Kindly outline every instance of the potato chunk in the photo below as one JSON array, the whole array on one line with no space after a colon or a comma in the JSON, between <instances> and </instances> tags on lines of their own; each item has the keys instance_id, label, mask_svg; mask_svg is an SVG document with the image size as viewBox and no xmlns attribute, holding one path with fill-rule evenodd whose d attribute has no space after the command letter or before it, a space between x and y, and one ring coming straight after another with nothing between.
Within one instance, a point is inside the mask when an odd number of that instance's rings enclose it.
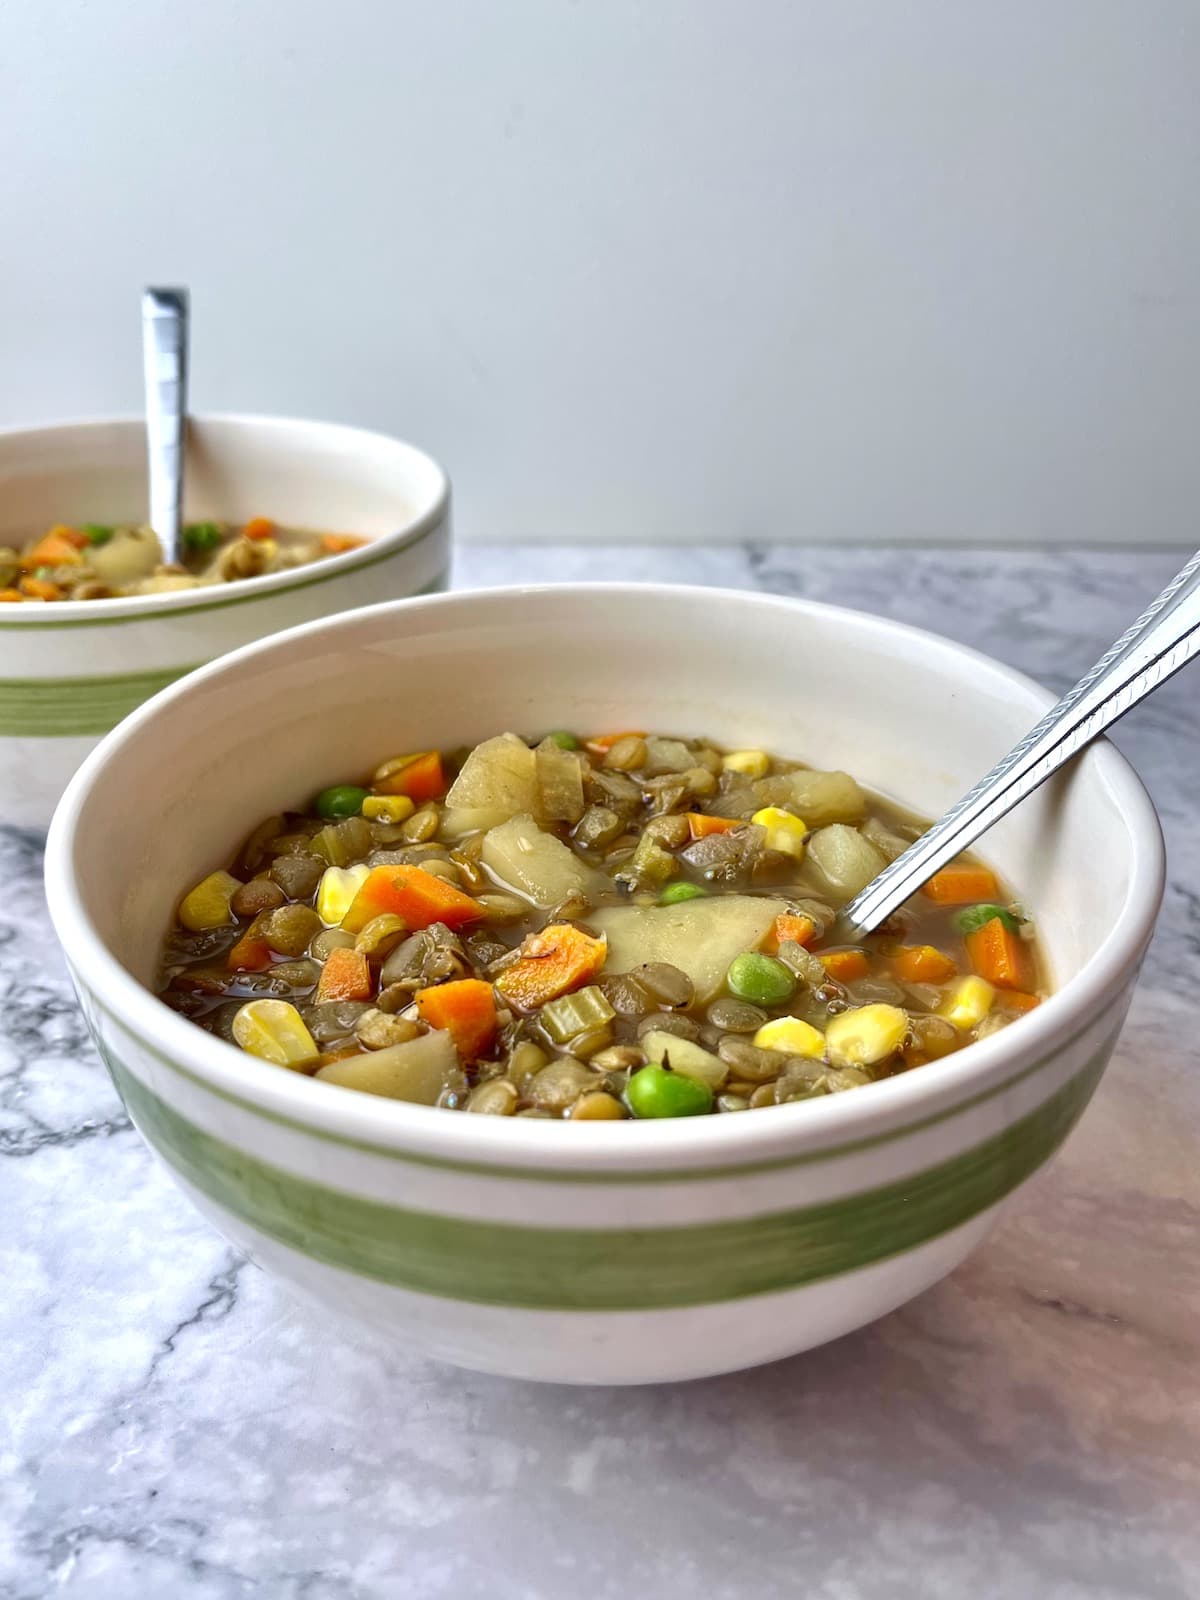
<instances>
[{"instance_id":1,"label":"potato chunk","mask_svg":"<svg viewBox=\"0 0 1200 1600\"><path fill-rule=\"evenodd\" d=\"M540 821L578 823L585 809L581 762L578 753L564 749L548 736L534 751L538 789L536 813Z\"/></svg>"},{"instance_id":2,"label":"potato chunk","mask_svg":"<svg viewBox=\"0 0 1200 1600\"><path fill-rule=\"evenodd\" d=\"M441 1030L427 1033L409 1041L331 1063L318 1071L315 1076L325 1082L385 1097L434 1106L445 1090L466 1090L466 1078L459 1065L457 1053L449 1033Z\"/></svg>"},{"instance_id":3,"label":"potato chunk","mask_svg":"<svg viewBox=\"0 0 1200 1600\"><path fill-rule=\"evenodd\" d=\"M524 895L540 908L552 909L574 894L587 895L599 886L610 887L609 883L589 868L558 838L541 830L531 815L521 815L487 832L482 846L482 863L500 883Z\"/></svg>"},{"instance_id":4,"label":"potato chunk","mask_svg":"<svg viewBox=\"0 0 1200 1600\"><path fill-rule=\"evenodd\" d=\"M500 812L509 817L524 813L532 813L537 809L539 793L535 752L521 739L509 732L480 743L472 750L445 799L449 809L486 810Z\"/></svg>"},{"instance_id":5,"label":"potato chunk","mask_svg":"<svg viewBox=\"0 0 1200 1600\"><path fill-rule=\"evenodd\" d=\"M844 905L865 888L888 865L883 854L854 828L844 824L832 824L814 833L808 843L808 862L816 868L832 902L836 905Z\"/></svg>"},{"instance_id":6,"label":"potato chunk","mask_svg":"<svg viewBox=\"0 0 1200 1600\"><path fill-rule=\"evenodd\" d=\"M866 815L866 796L857 781L844 771L837 770L826 772L803 770L791 774L795 807L812 827L832 823L848 823L860 821Z\"/></svg>"},{"instance_id":7,"label":"potato chunk","mask_svg":"<svg viewBox=\"0 0 1200 1600\"><path fill-rule=\"evenodd\" d=\"M731 895L686 901L668 906L623 906L604 908L588 916L589 924L608 938L609 950L606 972L625 973L648 962L666 962L685 972L692 981L698 1001L706 1002L721 991L728 968L735 956L758 947L774 925L775 917L787 909L785 901L773 898Z\"/></svg>"}]
</instances>

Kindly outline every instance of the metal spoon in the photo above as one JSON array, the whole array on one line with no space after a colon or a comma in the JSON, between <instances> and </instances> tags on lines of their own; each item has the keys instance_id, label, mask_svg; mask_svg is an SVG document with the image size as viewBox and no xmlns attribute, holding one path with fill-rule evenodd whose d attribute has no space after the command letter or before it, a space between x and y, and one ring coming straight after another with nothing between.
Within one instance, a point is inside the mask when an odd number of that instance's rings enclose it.
<instances>
[{"instance_id":1,"label":"metal spoon","mask_svg":"<svg viewBox=\"0 0 1200 1600\"><path fill-rule=\"evenodd\" d=\"M142 298L144 374L149 476L150 523L160 539L165 564L179 563L182 555L182 520L187 394L188 322L189 296L186 288L146 288Z\"/></svg>"},{"instance_id":2,"label":"metal spoon","mask_svg":"<svg viewBox=\"0 0 1200 1600\"><path fill-rule=\"evenodd\" d=\"M1200 653L1200 554L1199 550L1159 596L1083 678L1041 720L1007 755L924 835L877 876L842 912L842 923L851 937L873 931L930 877L1027 796L1098 735Z\"/></svg>"}]
</instances>

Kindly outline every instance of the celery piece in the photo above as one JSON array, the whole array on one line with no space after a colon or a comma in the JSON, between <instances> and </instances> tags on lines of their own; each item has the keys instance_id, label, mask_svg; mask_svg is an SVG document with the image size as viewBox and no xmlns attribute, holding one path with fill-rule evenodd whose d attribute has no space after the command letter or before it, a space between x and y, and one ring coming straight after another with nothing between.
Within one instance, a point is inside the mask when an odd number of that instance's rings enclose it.
<instances>
[{"instance_id":1,"label":"celery piece","mask_svg":"<svg viewBox=\"0 0 1200 1600\"><path fill-rule=\"evenodd\" d=\"M340 822L330 822L313 836L309 849L311 853L320 857L333 866L344 867L366 856L373 842L368 823L361 817L352 817Z\"/></svg>"},{"instance_id":2,"label":"celery piece","mask_svg":"<svg viewBox=\"0 0 1200 1600\"><path fill-rule=\"evenodd\" d=\"M631 878L638 887L660 888L677 872L677 863L672 853L665 849L653 835L643 832L632 858L621 876Z\"/></svg>"},{"instance_id":3,"label":"celery piece","mask_svg":"<svg viewBox=\"0 0 1200 1600\"><path fill-rule=\"evenodd\" d=\"M542 1024L549 1036L557 1043L563 1043L591 1029L605 1026L617 1015L598 986L589 986L549 1002L542 1006L540 1015Z\"/></svg>"}]
</instances>

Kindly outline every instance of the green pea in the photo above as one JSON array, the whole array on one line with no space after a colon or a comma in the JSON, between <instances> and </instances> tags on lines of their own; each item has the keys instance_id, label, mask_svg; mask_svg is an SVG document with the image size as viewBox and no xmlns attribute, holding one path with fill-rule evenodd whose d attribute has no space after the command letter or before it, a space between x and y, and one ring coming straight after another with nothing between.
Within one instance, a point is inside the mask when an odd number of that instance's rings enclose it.
<instances>
[{"instance_id":1,"label":"green pea","mask_svg":"<svg viewBox=\"0 0 1200 1600\"><path fill-rule=\"evenodd\" d=\"M353 785L335 785L321 792L316 798L315 809L319 816L329 819L344 819L360 815L364 801L369 797L369 790Z\"/></svg>"},{"instance_id":2,"label":"green pea","mask_svg":"<svg viewBox=\"0 0 1200 1600\"><path fill-rule=\"evenodd\" d=\"M706 897L707 891L700 886L682 879L667 886L662 892L659 898L659 905L672 905L698 898Z\"/></svg>"},{"instance_id":3,"label":"green pea","mask_svg":"<svg viewBox=\"0 0 1200 1600\"><path fill-rule=\"evenodd\" d=\"M185 525L183 542L187 549L199 552L209 551L216 548L221 543L223 535L220 524L210 521Z\"/></svg>"},{"instance_id":4,"label":"green pea","mask_svg":"<svg viewBox=\"0 0 1200 1600\"><path fill-rule=\"evenodd\" d=\"M1019 922L1010 911L998 905L989 903L982 903L961 910L954 917L955 926L962 934L969 934L977 931L993 919L999 919L1007 930L1014 932L1018 930Z\"/></svg>"},{"instance_id":5,"label":"green pea","mask_svg":"<svg viewBox=\"0 0 1200 1600\"><path fill-rule=\"evenodd\" d=\"M641 1119L678 1117L706 1114L712 1110L713 1094L707 1084L671 1071L667 1068L651 1064L641 1068L630 1076L626 1091L626 1101L634 1116Z\"/></svg>"},{"instance_id":6,"label":"green pea","mask_svg":"<svg viewBox=\"0 0 1200 1600\"><path fill-rule=\"evenodd\" d=\"M115 527L90 523L85 523L81 530L87 537L91 546L100 546L110 542L115 532Z\"/></svg>"},{"instance_id":7,"label":"green pea","mask_svg":"<svg viewBox=\"0 0 1200 1600\"><path fill-rule=\"evenodd\" d=\"M559 730L548 733L546 737L553 741L559 748L569 751L574 751L580 748L579 740L570 732Z\"/></svg>"},{"instance_id":8,"label":"green pea","mask_svg":"<svg viewBox=\"0 0 1200 1600\"><path fill-rule=\"evenodd\" d=\"M760 953L748 952L736 957L728 969L726 983L731 995L756 1005L773 1006L787 1002L792 996L796 987L794 975L784 963L772 957Z\"/></svg>"}]
</instances>

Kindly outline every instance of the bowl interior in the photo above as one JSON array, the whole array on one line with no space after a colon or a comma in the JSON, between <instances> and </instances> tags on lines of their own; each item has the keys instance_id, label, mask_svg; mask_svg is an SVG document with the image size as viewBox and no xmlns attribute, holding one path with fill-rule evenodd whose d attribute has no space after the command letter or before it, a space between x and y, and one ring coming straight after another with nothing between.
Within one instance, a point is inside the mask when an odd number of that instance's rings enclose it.
<instances>
[{"instance_id":1,"label":"bowl interior","mask_svg":"<svg viewBox=\"0 0 1200 1600\"><path fill-rule=\"evenodd\" d=\"M87 797L70 844L81 904L111 952L140 981L153 979L160 940L179 894L230 856L242 836L262 818L401 751L468 743L506 728L528 734L555 728L642 727L711 736L729 745L762 746L821 767L844 767L868 785L931 817L941 812L1037 719L1050 699L1045 692L968 650L874 618L826 607L704 590L596 586L591 588L498 591L382 606L291 632L207 669L138 713L93 759L79 782ZM982 849L1035 912L1057 985L1079 973L1118 923L1129 898L1139 830L1155 825L1143 791L1111 747L1097 746L992 831Z\"/></svg>"},{"instance_id":2,"label":"bowl interior","mask_svg":"<svg viewBox=\"0 0 1200 1600\"><path fill-rule=\"evenodd\" d=\"M276 418L202 416L190 418L184 514L190 519L244 520L263 514L285 524L378 537L400 530L432 510L445 490L444 474L430 458L408 444L377 434L340 425ZM0 543L14 544L56 522L141 522L147 515L146 443L144 425L136 418L0 431Z\"/></svg>"}]
</instances>

